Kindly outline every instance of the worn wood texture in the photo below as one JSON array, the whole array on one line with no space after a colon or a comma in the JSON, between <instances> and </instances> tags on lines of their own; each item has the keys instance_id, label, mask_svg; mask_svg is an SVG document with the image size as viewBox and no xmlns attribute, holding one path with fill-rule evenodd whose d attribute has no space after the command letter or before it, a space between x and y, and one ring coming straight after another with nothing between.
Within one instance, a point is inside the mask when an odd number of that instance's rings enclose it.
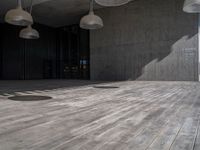
<instances>
[{"instance_id":1,"label":"worn wood texture","mask_svg":"<svg viewBox=\"0 0 200 150\"><path fill-rule=\"evenodd\" d=\"M72 81L30 81L14 82L0 81L0 150L199 150L200 148L200 84L196 82L132 82L134 81L95 84L95 87L101 86L100 88L94 88L94 83L90 82ZM51 96L53 99L42 101L13 101L8 99L9 96L18 95L31 95L36 95ZM102 88L103 85L117 86L120 88Z\"/></svg>"}]
</instances>

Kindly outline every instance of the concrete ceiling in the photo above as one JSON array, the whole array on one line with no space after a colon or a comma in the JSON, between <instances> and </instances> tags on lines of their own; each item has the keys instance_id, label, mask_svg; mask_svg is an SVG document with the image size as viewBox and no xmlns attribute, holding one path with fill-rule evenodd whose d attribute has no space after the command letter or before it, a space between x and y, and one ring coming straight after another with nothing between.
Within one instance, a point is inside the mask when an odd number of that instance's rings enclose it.
<instances>
[{"instance_id":1,"label":"concrete ceiling","mask_svg":"<svg viewBox=\"0 0 200 150\"><path fill-rule=\"evenodd\" d=\"M88 12L89 8L89 1L91 0L33 0L34 5L33 10L33 17L35 21L36 22L53 27L57 27L78 23L81 17ZM10 9L15 8L17 3L17 0L0 0L0 21L4 22L3 21L4 16L6 12ZM22 0L23 2L23 7L26 8L30 6L31 0ZM99 5L95 4L95 9L97 9L101 8Z\"/></svg>"},{"instance_id":2,"label":"concrete ceiling","mask_svg":"<svg viewBox=\"0 0 200 150\"><path fill-rule=\"evenodd\" d=\"M9 9L15 8L17 4L17 0L0 0L0 21L3 22L3 19L6 13ZM31 0L22 0L23 7L27 8L28 7L30 6L31 2ZM39 5L37 4L43 3L48 1L50 0L35 0L33 1L34 5Z\"/></svg>"},{"instance_id":3,"label":"concrete ceiling","mask_svg":"<svg viewBox=\"0 0 200 150\"><path fill-rule=\"evenodd\" d=\"M55 27L57 27L71 24L78 23L81 17L88 12L89 8L89 0L52 0L47 2L39 4L40 5L35 5L33 11L33 15L35 19L36 20L40 23L48 25Z\"/></svg>"}]
</instances>

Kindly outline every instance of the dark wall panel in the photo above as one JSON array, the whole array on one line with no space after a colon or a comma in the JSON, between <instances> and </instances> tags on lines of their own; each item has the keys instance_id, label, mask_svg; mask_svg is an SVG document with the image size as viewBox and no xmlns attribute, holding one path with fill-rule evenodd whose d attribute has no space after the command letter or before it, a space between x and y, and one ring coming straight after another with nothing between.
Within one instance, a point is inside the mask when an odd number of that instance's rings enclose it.
<instances>
[{"instance_id":1,"label":"dark wall panel","mask_svg":"<svg viewBox=\"0 0 200 150\"><path fill-rule=\"evenodd\" d=\"M55 65L56 59L56 37L56 33L53 28L50 28L45 26L39 25L35 25L34 28L36 28L40 33L40 39L36 40L26 40L18 38L19 32L22 28L6 24L2 24L4 25L1 25L1 37L2 41L1 45L2 65L2 79L35 79L52 78L56 78L56 68L54 64L53 66L53 62ZM47 68L50 67L51 65L51 68Z\"/></svg>"},{"instance_id":2,"label":"dark wall panel","mask_svg":"<svg viewBox=\"0 0 200 150\"><path fill-rule=\"evenodd\" d=\"M2 79L2 73L3 69L2 66L4 65L2 65L3 51L2 52L3 44L3 36L0 36L0 79ZM3 26L4 25L0 24L0 31L1 35L3 31Z\"/></svg>"},{"instance_id":3,"label":"dark wall panel","mask_svg":"<svg viewBox=\"0 0 200 150\"><path fill-rule=\"evenodd\" d=\"M4 26L3 25L1 36L3 35L2 42L2 78L5 79L22 79L24 78L23 65L23 53L22 49L23 45L22 41L18 37L18 33L16 29L21 29L11 26L8 25L9 30Z\"/></svg>"},{"instance_id":4,"label":"dark wall panel","mask_svg":"<svg viewBox=\"0 0 200 150\"><path fill-rule=\"evenodd\" d=\"M25 59L26 75L26 79L33 79L52 78L56 78L56 40L56 34L54 30L46 27L38 27L38 31L40 32L40 39L36 40L24 40L25 55Z\"/></svg>"}]
</instances>

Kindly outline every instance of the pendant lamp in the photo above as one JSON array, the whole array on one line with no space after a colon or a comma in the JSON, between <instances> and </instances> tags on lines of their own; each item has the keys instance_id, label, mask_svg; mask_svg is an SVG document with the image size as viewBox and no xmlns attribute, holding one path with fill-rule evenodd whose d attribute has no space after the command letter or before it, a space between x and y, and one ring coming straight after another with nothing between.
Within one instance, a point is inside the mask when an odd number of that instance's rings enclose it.
<instances>
[{"instance_id":1,"label":"pendant lamp","mask_svg":"<svg viewBox=\"0 0 200 150\"><path fill-rule=\"evenodd\" d=\"M131 1L129 0L95 0L97 4L104 6L120 6L128 3L129 2Z\"/></svg>"},{"instance_id":2,"label":"pendant lamp","mask_svg":"<svg viewBox=\"0 0 200 150\"><path fill-rule=\"evenodd\" d=\"M27 26L33 24L33 19L31 15L27 12L23 10L21 0L18 0L18 4L17 8L9 10L6 14L5 17L5 21L10 24L20 26Z\"/></svg>"},{"instance_id":3,"label":"pendant lamp","mask_svg":"<svg viewBox=\"0 0 200 150\"><path fill-rule=\"evenodd\" d=\"M94 2L95 1L91 0L90 3L90 9L89 14L83 17L82 18L80 22L80 27L84 29L94 30L95 29L99 29L103 27L103 23L102 19L98 16L94 14L93 8Z\"/></svg>"},{"instance_id":4,"label":"pendant lamp","mask_svg":"<svg viewBox=\"0 0 200 150\"><path fill-rule=\"evenodd\" d=\"M183 11L189 13L200 13L200 0L185 0L183 8Z\"/></svg>"},{"instance_id":5,"label":"pendant lamp","mask_svg":"<svg viewBox=\"0 0 200 150\"><path fill-rule=\"evenodd\" d=\"M38 39L40 36L38 31L34 29L33 29L31 25L28 25L28 26L20 31L19 37L25 39ZM32 14L33 0L31 1L30 14Z\"/></svg>"},{"instance_id":6,"label":"pendant lamp","mask_svg":"<svg viewBox=\"0 0 200 150\"><path fill-rule=\"evenodd\" d=\"M28 27L21 30L19 36L20 38L27 39L37 39L41 36L39 36L39 32L37 30L33 29L31 25L28 26Z\"/></svg>"}]
</instances>

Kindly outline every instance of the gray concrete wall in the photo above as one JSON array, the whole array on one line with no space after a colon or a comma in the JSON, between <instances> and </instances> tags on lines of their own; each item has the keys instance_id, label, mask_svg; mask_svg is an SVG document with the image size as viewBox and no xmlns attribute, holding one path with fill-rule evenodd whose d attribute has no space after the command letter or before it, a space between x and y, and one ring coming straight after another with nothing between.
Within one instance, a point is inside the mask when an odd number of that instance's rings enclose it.
<instances>
[{"instance_id":1,"label":"gray concrete wall","mask_svg":"<svg viewBox=\"0 0 200 150\"><path fill-rule=\"evenodd\" d=\"M121 7L107 8L100 9L96 13L103 18L105 26L102 30L91 31L90 36L91 58L91 79L94 80L166 80L191 81L198 80L198 16L194 14L187 14L182 11L182 8L184 0L137 0Z\"/></svg>"}]
</instances>

